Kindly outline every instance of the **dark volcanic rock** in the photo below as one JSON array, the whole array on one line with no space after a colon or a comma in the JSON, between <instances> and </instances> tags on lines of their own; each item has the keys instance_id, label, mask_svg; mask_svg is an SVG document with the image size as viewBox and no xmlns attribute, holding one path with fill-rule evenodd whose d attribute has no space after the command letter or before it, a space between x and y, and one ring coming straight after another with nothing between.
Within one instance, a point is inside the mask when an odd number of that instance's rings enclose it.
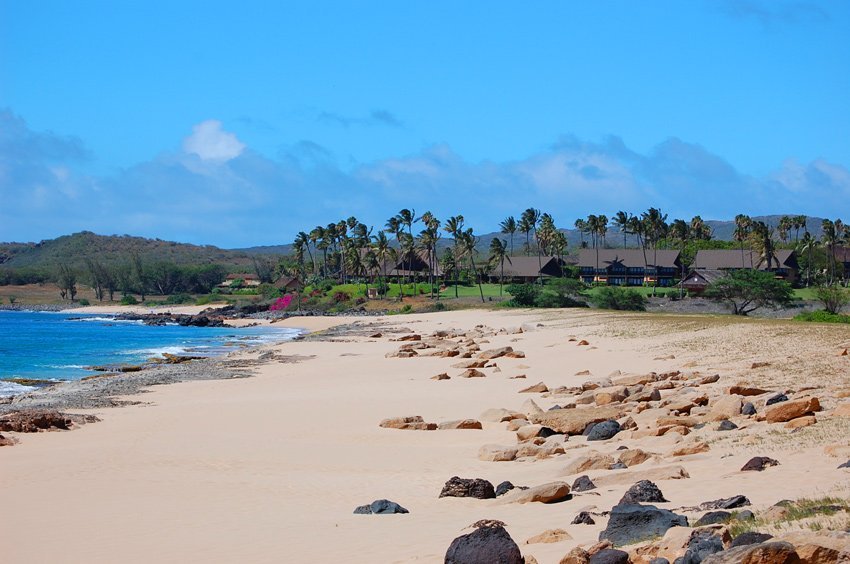
<instances>
[{"instance_id":1,"label":"dark volcanic rock","mask_svg":"<svg viewBox=\"0 0 850 564\"><path fill-rule=\"evenodd\" d=\"M743 404L742 409L742 415L748 416L757 414L756 413L756 409L753 403L749 402L747 402Z\"/></svg>"},{"instance_id":2,"label":"dark volcanic rock","mask_svg":"<svg viewBox=\"0 0 850 564\"><path fill-rule=\"evenodd\" d=\"M752 511L748 510L744 510L739 512L734 515L734 520L739 521L750 521L755 519L755 515Z\"/></svg>"},{"instance_id":3,"label":"dark volcanic rock","mask_svg":"<svg viewBox=\"0 0 850 564\"><path fill-rule=\"evenodd\" d=\"M714 555L708 556L702 563L707 564L756 563L763 564L798 564L802 562L793 545L787 542L780 542L772 541L757 544L735 547Z\"/></svg>"},{"instance_id":4,"label":"dark volcanic rock","mask_svg":"<svg viewBox=\"0 0 850 564\"><path fill-rule=\"evenodd\" d=\"M762 471L766 468L779 465L779 462L774 459L767 457L752 457L741 469L741 471Z\"/></svg>"},{"instance_id":5,"label":"dark volcanic rock","mask_svg":"<svg viewBox=\"0 0 850 564\"><path fill-rule=\"evenodd\" d=\"M850 468L850 460L848 460L848 461L842 464L837 467L838 469L845 468Z\"/></svg>"},{"instance_id":6,"label":"dark volcanic rock","mask_svg":"<svg viewBox=\"0 0 850 564\"><path fill-rule=\"evenodd\" d=\"M683 564L700 564L706 557L724 550L723 538L715 530L703 530L693 533L689 541L685 552L682 558L675 561Z\"/></svg>"},{"instance_id":7,"label":"dark volcanic rock","mask_svg":"<svg viewBox=\"0 0 850 564\"><path fill-rule=\"evenodd\" d=\"M445 556L444 564L523 564L524 560L518 546L503 527L482 527L469 534L458 537L450 545Z\"/></svg>"},{"instance_id":8,"label":"dark volcanic rock","mask_svg":"<svg viewBox=\"0 0 850 564\"><path fill-rule=\"evenodd\" d=\"M712 511L702 516L693 526L698 527L714 524L727 522L732 518L732 514L727 511Z\"/></svg>"},{"instance_id":9,"label":"dark volcanic rock","mask_svg":"<svg viewBox=\"0 0 850 564\"><path fill-rule=\"evenodd\" d=\"M100 421L97 417L90 415L78 415L64 414L54 410L45 410L37 409L10 413L0 417L0 431L11 432L29 433L52 429L67 430L74 424L82 424Z\"/></svg>"},{"instance_id":10,"label":"dark volcanic rock","mask_svg":"<svg viewBox=\"0 0 850 564\"><path fill-rule=\"evenodd\" d=\"M774 396L773 396L766 401L766 407L777 403L788 401L788 397L782 393L780 393Z\"/></svg>"},{"instance_id":11,"label":"dark volcanic rock","mask_svg":"<svg viewBox=\"0 0 850 564\"><path fill-rule=\"evenodd\" d=\"M731 543L729 549L741 546L763 543L773 538L770 534L753 531L745 532L735 538Z\"/></svg>"},{"instance_id":12,"label":"dark volcanic rock","mask_svg":"<svg viewBox=\"0 0 850 564\"><path fill-rule=\"evenodd\" d=\"M745 495L737 495L729 498L725 498L701 503L698 508L702 510L731 509L752 505L750 501Z\"/></svg>"},{"instance_id":13,"label":"dark volcanic rock","mask_svg":"<svg viewBox=\"0 0 850 564\"><path fill-rule=\"evenodd\" d=\"M591 425L586 433L588 441L608 440L617 434L621 429L620 424L614 420L608 420Z\"/></svg>"},{"instance_id":14,"label":"dark volcanic rock","mask_svg":"<svg viewBox=\"0 0 850 564\"><path fill-rule=\"evenodd\" d=\"M616 470L627 469L628 467L627 465L622 462L618 461L610 465L609 468L611 470Z\"/></svg>"},{"instance_id":15,"label":"dark volcanic rock","mask_svg":"<svg viewBox=\"0 0 850 564\"><path fill-rule=\"evenodd\" d=\"M734 430L738 428L738 426L732 422L727 420L721 420L717 426L717 431L729 431Z\"/></svg>"},{"instance_id":16,"label":"dark volcanic rock","mask_svg":"<svg viewBox=\"0 0 850 564\"><path fill-rule=\"evenodd\" d=\"M408 510L396 503L385 499L377 500L368 505L359 506L354 510L354 514L405 514L410 512Z\"/></svg>"},{"instance_id":17,"label":"dark volcanic rock","mask_svg":"<svg viewBox=\"0 0 850 564\"><path fill-rule=\"evenodd\" d=\"M13 437L5 437L2 435L0 435L0 447L5 446L12 446L16 444L17 440Z\"/></svg>"},{"instance_id":18,"label":"dark volcanic rock","mask_svg":"<svg viewBox=\"0 0 850 564\"><path fill-rule=\"evenodd\" d=\"M504 481L497 485L495 489L495 496L498 497L503 495L516 487L509 481Z\"/></svg>"},{"instance_id":19,"label":"dark volcanic rock","mask_svg":"<svg viewBox=\"0 0 850 564\"><path fill-rule=\"evenodd\" d=\"M586 511L582 511L574 518L571 524L582 524L591 525L595 524L595 521L590 514Z\"/></svg>"},{"instance_id":20,"label":"dark volcanic rock","mask_svg":"<svg viewBox=\"0 0 850 564\"><path fill-rule=\"evenodd\" d=\"M596 489L596 486L586 474L575 479L571 488L571 491L576 492L582 492L591 490Z\"/></svg>"},{"instance_id":21,"label":"dark volcanic rock","mask_svg":"<svg viewBox=\"0 0 850 564\"><path fill-rule=\"evenodd\" d=\"M661 557L657 557L650 560L649 564L670 564L669 560L665 558Z\"/></svg>"},{"instance_id":22,"label":"dark volcanic rock","mask_svg":"<svg viewBox=\"0 0 850 564\"><path fill-rule=\"evenodd\" d=\"M667 502L659 488L652 482L648 480L641 480L630 487L618 503L621 504L631 504L651 502Z\"/></svg>"},{"instance_id":23,"label":"dark volcanic rock","mask_svg":"<svg viewBox=\"0 0 850 564\"><path fill-rule=\"evenodd\" d=\"M620 504L612 508L607 526L599 535L599 540L610 540L616 547L660 536L673 526L688 526L688 521L686 517L651 505L627 504Z\"/></svg>"},{"instance_id":24,"label":"dark volcanic rock","mask_svg":"<svg viewBox=\"0 0 850 564\"><path fill-rule=\"evenodd\" d=\"M479 499L488 499L495 498L496 494L492 483L486 480L478 478L474 479L466 479L455 476L446 482L439 496L440 498L445 497L471 497Z\"/></svg>"},{"instance_id":25,"label":"dark volcanic rock","mask_svg":"<svg viewBox=\"0 0 850 564\"><path fill-rule=\"evenodd\" d=\"M623 551L614 549L603 549L591 556L589 560L589 564L629 564L629 554Z\"/></svg>"}]
</instances>

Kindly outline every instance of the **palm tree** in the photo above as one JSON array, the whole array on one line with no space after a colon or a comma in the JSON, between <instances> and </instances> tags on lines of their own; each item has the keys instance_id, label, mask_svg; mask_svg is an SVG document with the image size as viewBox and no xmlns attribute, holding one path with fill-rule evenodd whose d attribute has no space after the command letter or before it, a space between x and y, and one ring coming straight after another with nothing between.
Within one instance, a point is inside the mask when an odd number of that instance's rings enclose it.
<instances>
[{"instance_id":1,"label":"palm tree","mask_svg":"<svg viewBox=\"0 0 850 564\"><path fill-rule=\"evenodd\" d=\"M467 228L461 235L461 245L462 253L468 257L472 273L477 277L482 304L485 302L483 292L483 288L481 280L481 274L475 265L474 259L476 245L478 241L478 238L474 236L472 228Z\"/></svg>"},{"instance_id":2,"label":"palm tree","mask_svg":"<svg viewBox=\"0 0 850 564\"><path fill-rule=\"evenodd\" d=\"M732 237L741 244L742 268L746 267L745 263L744 242L748 240L749 238L753 223L751 218L744 214L738 214L735 218L735 223L736 227Z\"/></svg>"},{"instance_id":3,"label":"palm tree","mask_svg":"<svg viewBox=\"0 0 850 564\"><path fill-rule=\"evenodd\" d=\"M513 257L514 250L513 241L514 235L518 229L518 224L513 216L509 216L500 223L500 229L502 234L509 235L510 241L510 253Z\"/></svg>"},{"instance_id":4,"label":"palm tree","mask_svg":"<svg viewBox=\"0 0 850 564\"><path fill-rule=\"evenodd\" d=\"M412 225L420 219L415 217L415 210L409 210L405 208L400 211L397 216L400 226L407 227L409 237L413 240ZM416 277L412 274L413 266L413 255L412 251L410 255L404 255L408 260L408 272L410 272L414 282L414 294L419 294L416 285Z\"/></svg>"},{"instance_id":5,"label":"palm tree","mask_svg":"<svg viewBox=\"0 0 850 564\"><path fill-rule=\"evenodd\" d=\"M529 236L531 232L535 232L536 236L536 229L540 216L540 211L534 208L527 208L521 215L519 226L520 230L521 231L526 234L526 242L527 254L530 255L531 251Z\"/></svg>"},{"instance_id":6,"label":"palm tree","mask_svg":"<svg viewBox=\"0 0 850 564\"><path fill-rule=\"evenodd\" d=\"M822 222L822 232L821 239L824 245L828 248L830 257L829 272L829 285L833 284L835 276L835 246L839 239L843 226L842 220L833 221L825 218Z\"/></svg>"},{"instance_id":7,"label":"palm tree","mask_svg":"<svg viewBox=\"0 0 850 564\"><path fill-rule=\"evenodd\" d=\"M804 236L800 242L800 252L806 252L807 257L806 274L806 286L809 287L811 283L811 276L813 256L813 251L822 244L820 241L812 236L810 232L806 229L804 232Z\"/></svg>"},{"instance_id":8,"label":"palm tree","mask_svg":"<svg viewBox=\"0 0 850 564\"><path fill-rule=\"evenodd\" d=\"M575 221L574 225L575 229L579 231L580 235L581 247L584 248L587 246L584 240L584 235L588 230L587 222L583 219L580 218Z\"/></svg>"},{"instance_id":9,"label":"palm tree","mask_svg":"<svg viewBox=\"0 0 850 564\"><path fill-rule=\"evenodd\" d=\"M693 239L706 241L711 240L713 235L711 227L706 224L699 215L692 217L690 224L690 234Z\"/></svg>"},{"instance_id":10,"label":"palm tree","mask_svg":"<svg viewBox=\"0 0 850 564\"><path fill-rule=\"evenodd\" d=\"M440 235L439 233L440 221L429 211L423 214L419 219L423 222L425 228L420 234L420 246L426 253L428 262L430 293L432 298L434 298L434 294L435 278L434 273L436 269L436 248ZM439 298L439 292L436 297Z\"/></svg>"},{"instance_id":11,"label":"palm tree","mask_svg":"<svg viewBox=\"0 0 850 564\"><path fill-rule=\"evenodd\" d=\"M663 214L660 209L652 207L641 216L645 225L645 232L648 239L653 244L654 260L654 271L653 296L655 296L658 280L657 251L660 240L666 237L668 226L666 222L667 214Z\"/></svg>"},{"instance_id":12,"label":"palm tree","mask_svg":"<svg viewBox=\"0 0 850 564\"><path fill-rule=\"evenodd\" d=\"M386 282L387 274L386 266L390 262L395 262L397 259L396 251L391 245L384 231L380 230L374 237L373 245L372 247L376 258L379 262L383 271L384 282Z\"/></svg>"},{"instance_id":13,"label":"palm tree","mask_svg":"<svg viewBox=\"0 0 850 564\"><path fill-rule=\"evenodd\" d=\"M500 269L500 298L502 295L504 272L504 263L506 259L510 263L511 261L509 256L507 256L507 243L504 241L497 238L492 238L490 246L490 250L489 261L493 264L499 263Z\"/></svg>"},{"instance_id":14,"label":"palm tree","mask_svg":"<svg viewBox=\"0 0 850 564\"><path fill-rule=\"evenodd\" d=\"M788 238L789 232L793 227L794 221L792 217L785 215L783 215L778 222L777 231L780 239L783 243L787 242Z\"/></svg>"},{"instance_id":15,"label":"palm tree","mask_svg":"<svg viewBox=\"0 0 850 564\"><path fill-rule=\"evenodd\" d=\"M799 230L803 229L807 231L807 219L808 219L806 215L798 215L794 217L795 241L795 245L799 240Z\"/></svg>"},{"instance_id":16,"label":"palm tree","mask_svg":"<svg viewBox=\"0 0 850 564\"><path fill-rule=\"evenodd\" d=\"M294 243L296 247L306 248L312 267L314 274L316 267L315 262L313 258L312 252L310 250L310 242L311 240L309 235L303 231L300 231L296 236Z\"/></svg>"},{"instance_id":17,"label":"palm tree","mask_svg":"<svg viewBox=\"0 0 850 564\"><path fill-rule=\"evenodd\" d=\"M771 270L775 260L778 269L779 263L775 251L775 244L773 238L774 230L762 221L757 221L752 223L751 236L755 248L759 251L760 256L759 265L766 264L767 270Z\"/></svg>"},{"instance_id":18,"label":"palm tree","mask_svg":"<svg viewBox=\"0 0 850 564\"><path fill-rule=\"evenodd\" d=\"M691 225L681 219L675 219L670 226L670 234L673 239L678 240L681 244L681 252L684 254L685 249L692 235L692 230ZM685 268L683 259L681 262L681 269L680 298L684 296L684 284L683 286L685 275L684 268Z\"/></svg>"},{"instance_id":19,"label":"palm tree","mask_svg":"<svg viewBox=\"0 0 850 564\"><path fill-rule=\"evenodd\" d=\"M456 215L458 216L453 216L448 219L443 229L452 236L453 240L454 248L453 256L455 261L455 266L458 266L460 262L460 239L463 232L464 223L464 219L462 215ZM456 299L458 296L458 276L455 276L455 291Z\"/></svg>"},{"instance_id":20,"label":"palm tree","mask_svg":"<svg viewBox=\"0 0 850 564\"><path fill-rule=\"evenodd\" d=\"M645 224L641 217L634 215L630 217L629 226L629 231L633 234L635 234L638 240L638 244L643 253L644 263L644 277L648 268L648 262L646 252L646 241L644 236L646 232Z\"/></svg>"},{"instance_id":21,"label":"palm tree","mask_svg":"<svg viewBox=\"0 0 850 564\"><path fill-rule=\"evenodd\" d=\"M631 219L630 214L624 211L618 211L612 219L612 224L617 227L619 231L623 234L623 249L627 248L627 236Z\"/></svg>"}]
</instances>

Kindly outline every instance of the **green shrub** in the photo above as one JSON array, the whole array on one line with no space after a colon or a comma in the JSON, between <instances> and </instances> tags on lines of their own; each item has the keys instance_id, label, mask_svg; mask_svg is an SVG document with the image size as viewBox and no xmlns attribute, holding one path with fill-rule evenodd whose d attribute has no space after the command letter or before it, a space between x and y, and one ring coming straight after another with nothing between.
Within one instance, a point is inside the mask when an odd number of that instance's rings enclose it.
<instances>
[{"instance_id":1,"label":"green shrub","mask_svg":"<svg viewBox=\"0 0 850 564\"><path fill-rule=\"evenodd\" d=\"M434 311L443 311L447 310L447 307L445 303L439 301L434 304L434 308L433 306Z\"/></svg>"},{"instance_id":2,"label":"green shrub","mask_svg":"<svg viewBox=\"0 0 850 564\"><path fill-rule=\"evenodd\" d=\"M192 297L190 295L183 293L179 293L168 296L164 302L165 305L174 305L188 303L192 301Z\"/></svg>"},{"instance_id":3,"label":"green shrub","mask_svg":"<svg viewBox=\"0 0 850 564\"><path fill-rule=\"evenodd\" d=\"M837 285L831 286L823 286L816 288L815 293L817 300L821 302L825 311L831 314L840 314L843 308L850 303L850 291Z\"/></svg>"},{"instance_id":4,"label":"green shrub","mask_svg":"<svg viewBox=\"0 0 850 564\"><path fill-rule=\"evenodd\" d=\"M258 288L258 292L264 299L269 300L276 299L282 297L282 292L278 288L271 284L261 284Z\"/></svg>"},{"instance_id":5,"label":"green shrub","mask_svg":"<svg viewBox=\"0 0 850 564\"><path fill-rule=\"evenodd\" d=\"M13 295L9 295L8 298L9 304L13 304L12 305L16 303L17 297Z\"/></svg>"},{"instance_id":6,"label":"green shrub","mask_svg":"<svg viewBox=\"0 0 850 564\"><path fill-rule=\"evenodd\" d=\"M819 311L801 313L794 317L795 320L807 322L834 323L843 323L850 324L850 315L842 314L834 314L824 310L817 310Z\"/></svg>"},{"instance_id":7,"label":"green shrub","mask_svg":"<svg viewBox=\"0 0 850 564\"><path fill-rule=\"evenodd\" d=\"M506 291L513 297L510 301L511 305L517 307L535 307L540 291L539 286L528 284L511 284L507 286Z\"/></svg>"},{"instance_id":8,"label":"green shrub","mask_svg":"<svg viewBox=\"0 0 850 564\"><path fill-rule=\"evenodd\" d=\"M596 294L591 297L591 301L600 309L639 311L645 311L647 301L645 297L637 291L630 289L626 289L614 286L607 286L600 289Z\"/></svg>"},{"instance_id":9,"label":"green shrub","mask_svg":"<svg viewBox=\"0 0 850 564\"><path fill-rule=\"evenodd\" d=\"M132 295L127 295L122 297L121 302L120 300L121 305L136 305L139 303L137 299Z\"/></svg>"},{"instance_id":10,"label":"green shrub","mask_svg":"<svg viewBox=\"0 0 850 564\"><path fill-rule=\"evenodd\" d=\"M78 300L79 305L84 306L88 306L90 305L90 301L89 300L85 298L80 298L82 299Z\"/></svg>"}]
</instances>

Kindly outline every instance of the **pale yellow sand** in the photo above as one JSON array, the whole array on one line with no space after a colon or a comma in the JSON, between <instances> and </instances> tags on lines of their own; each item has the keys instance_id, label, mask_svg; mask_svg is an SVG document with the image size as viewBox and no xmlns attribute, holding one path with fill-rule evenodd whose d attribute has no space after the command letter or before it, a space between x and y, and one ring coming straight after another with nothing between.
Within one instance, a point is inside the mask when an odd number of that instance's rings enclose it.
<instances>
[{"instance_id":1,"label":"pale yellow sand","mask_svg":"<svg viewBox=\"0 0 850 564\"><path fill-rule=\"evenodd\" d=\"M149 405L96 411L103 421L74 431L22 435L20 445L0 449L0 485L4 495L0 529L3 562L441 562L447 546L467 525L484 518L503 520L525 554L533 554L542 564L555 563L576 544L593 542L603 526L571 526L570 521L585 505L608 511L630 484L606 487L559 504L506 505L497 500L437 499L443 483L453 475L533 485L560 479L564 467L575 455L588 451L581 439L569 439L576 450L550 460L501 463L478 461L476 452L483 443L515 444L515 436L501 424L486 423L483 431L404 431L378 428L381 418L418 414L433 422L477 416L488 407L518 408L530 397L547 410L556 400L516 391L541 380L550 386L576 385L590 378L574 374L587 369L600 378L618 369L630 373L672 370L695 360L703 373L720 373L730 383L745 373L759 378L850 385L835 346L850 339L846 328L791 328L786 324L615 315L591 312L462 312L381 318L308 318L289 320L285 324L318 330L343 321L390 322L426 335L437 328L470 329L480 322L496 328L542 323L546 326L523 334L492 337L482 348L509 345L526 353L526 359L498 359L501 374L486 370L488 378L459 379L452 358L383 358L401 344L364 337L339 338L334 342L292 342L277 347L278 354L316 357L297 363L273 363L260 368L255 378L154 387L149 394L133 397ZM834 469L842 460L822 456L822 443L848 439L842 427L823 421L817 435L803 443L783 431L762 432L768 441L746 446L726 438L706 453L654 465L682 464L692 479L657 482L673 508L743 493L758 507L801 496L847 490L848 475ZM353 516L353 508L380 498L394 500L410 510L410 515ZM664 454L672 444L672 437L615 440L592 448L612 452L622 444ZM525 539L552 527L569 529L575 541L544 545L524 545ZM738 473L742 464L754 454L778 458L783 465L761 473ZM748 369L753 360L770 360L775 365L756 371ZM593 347L577 347L567 336L589 339ZM429 377L446 370L454 378L438 382ZM518 373L528 374L524 381L507 378ZM653 360L673 352L675 360Z\"/></svg>"}]
</instances>

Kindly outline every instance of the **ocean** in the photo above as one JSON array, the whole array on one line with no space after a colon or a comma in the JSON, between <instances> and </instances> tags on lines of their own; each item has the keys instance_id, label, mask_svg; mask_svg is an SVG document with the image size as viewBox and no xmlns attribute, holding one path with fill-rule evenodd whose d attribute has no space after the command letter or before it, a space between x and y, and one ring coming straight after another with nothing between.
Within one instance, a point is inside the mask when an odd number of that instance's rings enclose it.
<instances>
[{"instance_id":1,"label":"ocean","mask_svg":"<svg viewBox=\"0 0 850 564\"><path fill-rule=\"evenodd\" d=\"M94 374L85 367L99 365L138 364L166 353L200 356L219 356L238 347L280 342L290 340L300 333L298 329L269 327L231 328L184 327L176 325L149 326L133 321L118 321L107 315L84 315L69 313L0 311L0 397L23 392L31 388L3 380L11 378L25 378L59 380L73 380Z\"/></svg>"}]
</instances>

